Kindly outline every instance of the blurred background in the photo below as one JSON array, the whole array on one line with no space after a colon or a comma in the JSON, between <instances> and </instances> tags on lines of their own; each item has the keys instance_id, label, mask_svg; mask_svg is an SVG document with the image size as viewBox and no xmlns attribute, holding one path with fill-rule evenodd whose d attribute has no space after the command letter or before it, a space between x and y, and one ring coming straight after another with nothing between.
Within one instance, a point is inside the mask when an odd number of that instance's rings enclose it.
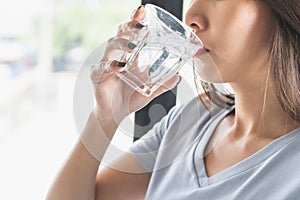
<instances>
[{"instance_id":1,"label":"blurred background","mask_svg":"<svg viewBox=\"0 0 300 200\"><path fill-rule=\"evenodd\" d=\"M0 106L0 200L7 200L23 199L38 200L44 199L53 179L70 151L78 136L73 116L72 103L72 98L75 80L81 65L89 53L101 43L114 34L119 24L129 20L132 10L140 5L140 0L30 0L24 1L11 0L1 1L0 12L0 89L1 93Z\"/></svg>"},{"instance_id":2,"label":"blurred background","mask_svg":"<svg viewBox=\"0 0 300 200\"><path fill-rule=\"evenodd\" d=\"M81 65L89 54L94 49L105 40L114 35L119 24L129 20L132 10L136 8L141 4L141 0L29 0L25 1L13 0L5 1L1 0L0 13L0 89L1 93L0 106L0 199L7 200L23 199L38 200L45 199L48 190L52 182L78 137L78 133L73 116L73 97L74 85ZM132 142L132 137L120 135L114 139L118 147L127 148ZM179 101L186 101L190 98L187 94L186 87L178 87ZM191 69L180 71L185 79L193 81Z\"/></svg>"}]
</instances>

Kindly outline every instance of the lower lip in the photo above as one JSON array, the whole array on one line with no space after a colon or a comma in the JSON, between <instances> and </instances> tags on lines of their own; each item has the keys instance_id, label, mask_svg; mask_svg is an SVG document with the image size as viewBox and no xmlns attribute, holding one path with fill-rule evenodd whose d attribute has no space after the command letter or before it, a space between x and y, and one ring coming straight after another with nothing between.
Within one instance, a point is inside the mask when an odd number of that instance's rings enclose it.
<instances>
[{"instance_id":1,"label":"lower lip","mask_svg":"<svg viewBox=\"0 0 300 200\"><path fill-rule=\"evenodd\" d=\"M210 51L208 51L203 48L199 49L195 54L195 56L199 56L207 53Z\"/></svg>"}]
</instances>

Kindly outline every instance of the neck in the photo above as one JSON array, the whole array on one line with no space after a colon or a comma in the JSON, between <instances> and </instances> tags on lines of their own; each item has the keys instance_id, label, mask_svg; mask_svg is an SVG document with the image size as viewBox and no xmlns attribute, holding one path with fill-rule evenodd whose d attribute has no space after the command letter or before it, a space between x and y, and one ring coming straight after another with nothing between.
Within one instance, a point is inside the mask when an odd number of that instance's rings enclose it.
<instances>
[{"instance_id":1,"label":"neck","mask_svg":"<svg viewBox=\"0 0 300 200\"><path fill-rule=\"evenodd\" d=\"M275 139L286 134L300 126L300 124L293 120L288 115L283 109L276 97L275 92L272 86L262 87L251 88L243 87L232 84L232 86L235 92L236 106L233 126L232 133L234 133L236 137L240 137L241 138L254 135L258 137L263 137L271 139Z\"/></svg>"}]
</instances>

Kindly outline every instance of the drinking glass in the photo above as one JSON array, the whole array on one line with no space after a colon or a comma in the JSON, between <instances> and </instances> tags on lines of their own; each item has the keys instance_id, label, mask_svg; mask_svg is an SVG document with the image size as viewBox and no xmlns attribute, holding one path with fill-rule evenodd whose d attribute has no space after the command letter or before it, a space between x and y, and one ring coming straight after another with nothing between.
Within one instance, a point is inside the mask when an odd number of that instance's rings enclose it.
<instances>
[{"instance_id":1,"label":"drinking glass","mask_svg":"<svg viewBox=\"0 0 300 200\"><path fill-rule=\"evenodd\" d=\"M212 69L216 69L215 66L204 47L201 41L191 29L171 14L161 8L151 4L145 4L145 17L142 23L144 25L139 34L132 34L129 38L130 41L136 45L136 46L132 52L124 52L120 59L127 63L123 71L121 72L116 72L120 79L137 91L146 96L152 95L155 90L172 77L186 64L195 65L198 75L204 80L210 80L209 76L212 76Z\"/></svg>"}]
</instances>

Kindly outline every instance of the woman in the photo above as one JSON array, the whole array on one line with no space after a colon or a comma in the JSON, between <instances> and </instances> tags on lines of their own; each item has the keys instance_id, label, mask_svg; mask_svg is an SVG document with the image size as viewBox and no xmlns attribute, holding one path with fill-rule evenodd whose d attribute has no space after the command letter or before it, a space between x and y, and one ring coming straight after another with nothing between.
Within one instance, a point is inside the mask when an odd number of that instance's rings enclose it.
<instances>
[{"instance_id":1,"label":"woman","mask_svg":"<svg viewBox=\"0 0 300 200\"><path fill-rule=\"evenodd\" d=\"M175 108L158 124L149 132L150 136L135 143L131 148L131 153L124 154L112 167L108 167L98 172L99 163L109 143L105 138L112 138L121 120L130 113L139 109L148 103L154 97L175 86L180 78L176 76L161 87L148 99L131 90L112 73L113 70L121 70L126 63L115 61L107 61L104 56L98 67L93 69L92 78L94 82L97 105L87 122L83 135L56 180L48 195L48 199L160 199L295 199L300 197L300 174L299 170L300 156L300 6L299 0L263 0L259 1L243 0L225 0L221 1L194 0L186 14L186 22L195 32L200 37L219 70L224 82L230 83L235 93L234 96L223 95L211 84L203 83L209 96L200 100L206 104L202 106L197 98L183 107ZM137 32L142 28L143 6L134 13L132 21L121 26L116 37L110 40L106 54L116 47L131 51L129 41L120 38L127 31ZM210 101L227 105L224 110ZM92 156L91 150L98 155Z\"/></svg>"}]
</instances>

